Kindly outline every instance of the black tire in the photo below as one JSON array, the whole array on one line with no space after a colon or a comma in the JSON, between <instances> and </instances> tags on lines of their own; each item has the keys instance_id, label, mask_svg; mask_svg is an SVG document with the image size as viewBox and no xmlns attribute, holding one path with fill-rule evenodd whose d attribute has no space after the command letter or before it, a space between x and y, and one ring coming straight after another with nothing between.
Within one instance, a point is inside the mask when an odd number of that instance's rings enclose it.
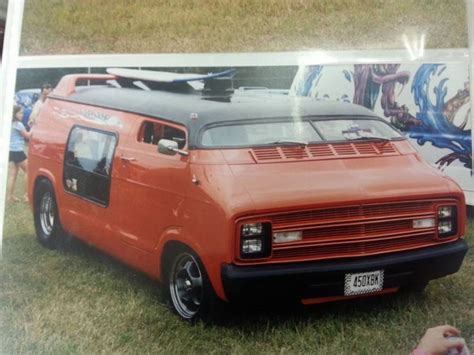
<instances>
[{"instance_id":1,"label":"black tire","mask_svg":"<svg viewBox=\"0 0 474 355\"><path fill-rule=\"evenodd\" d=\"M44 246L51 249L56 248L58 240L59 240L63 232L59 218L58 210L53 185L47 180L42 180L35 189L34 196L34 221L35 229L38 241Z\"/></svg>"},{"instance_id":2,"label":"black tire","mask_svg":"<svg viewBox=\"0 0 474 355\"><path fill-rule=\"evenodd\" d=\"M207 275L205 268L197 255L190 249L183 246L174 251L173 255L169 258L170 262L167 266L166 285L169 301L174 312L184 320L193 323L199 320L212 323L218 323L223 320L225 311L224 304L216 295Z\"/></svg>"}]
</instances>

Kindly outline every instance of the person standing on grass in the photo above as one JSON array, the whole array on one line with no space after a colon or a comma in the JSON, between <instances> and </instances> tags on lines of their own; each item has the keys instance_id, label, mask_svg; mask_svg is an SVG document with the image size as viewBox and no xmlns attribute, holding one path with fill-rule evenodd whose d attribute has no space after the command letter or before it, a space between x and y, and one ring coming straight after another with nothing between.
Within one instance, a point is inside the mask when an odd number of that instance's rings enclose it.
<instances>
[{"instance_id":1,"label":"person standing on grass","mask_svg":"<svg viewBox=\"0 0 474 355\"><path fill-rule=\"evenodd\" d=\"M7 201L12 202L16 202L20 200L14 195L14 189L17 176L20 169L25 173L25 191L23 197L23 201L28 201L27 194L27 157L24 152L25 140L27 140L31 137L31 133L27 131L22 122L23 116L23 110L21 106L14 105L13 110L9 155L9 162L11 162L11 174L9 175L7 189Z\"/></svg>"},{"instance_id":2,"label":"person standing on grass","mask_svg":"<svg viewBox=\"0 0 474 355\"><path fill-rule=\"evenodd\" d=\"M41 109L47 97L52 91L52 87L51 85L46 83L42 85L40 96L39 98L34 105L29 119L28 124L31 127L33 127Z\"/></svg>"}]
</instances>

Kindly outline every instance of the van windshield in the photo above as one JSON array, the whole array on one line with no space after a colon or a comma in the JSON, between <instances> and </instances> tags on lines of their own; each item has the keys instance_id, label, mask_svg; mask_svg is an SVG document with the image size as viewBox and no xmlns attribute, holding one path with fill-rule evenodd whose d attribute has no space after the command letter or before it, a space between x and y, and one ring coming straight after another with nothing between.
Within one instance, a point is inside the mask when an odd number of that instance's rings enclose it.
<instances>
[{"instance_id":1,"label":"van windshield","mask_svg":"<svg viewBox=\"0 0 474 355\"><path fill-rule=\"evenodd\" d=\"M321 138L312 126L310 122L304 121L290 122L246 123L212 127L206 130L203 135L201 141L202 146L211 147L234 147L272 144L278 141L293 141L314 142L321 141Z\"/></svg>"},{"instance_id":2,"label":"van windshield","mask_svg":"<svg viewBox=\"0 0 474 355\"><path fill-rule=\"evenodd\" d=\"M231 147L286 144L307 144L328 141L368 140L373 139L377 139L388 140L403 137L397 131L383 121L371 119L324 119L326 120L302 121L295 121L252 123L247 122L216 126L208 128L203 134L201 140L201 145L205 147Z\"/></svg>"}]
</instances>

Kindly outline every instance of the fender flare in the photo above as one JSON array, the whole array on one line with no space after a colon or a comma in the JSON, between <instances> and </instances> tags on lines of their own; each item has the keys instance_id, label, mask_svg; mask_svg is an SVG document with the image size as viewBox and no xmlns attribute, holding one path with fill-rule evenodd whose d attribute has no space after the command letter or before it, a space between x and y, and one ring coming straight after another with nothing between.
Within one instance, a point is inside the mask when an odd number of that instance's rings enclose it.
<instances>
[{"instance_id":1,"label":"fender flare","mask_svg":"<svg viewBox=\"0 0 474 355\"><path fill-rule=\"evenodd\" d=\"M189 248L197 254L203 265L209 278L209 280L214 290L218 297L226 301L228 301L222 284L220 266L213 265L210 261L211 258L206 256L205 250L202 245L198 243L196 239L185 233L183 233L183 227L169 227L162 235L159 242L155 248L155 252L158 257L157 261L158 279L162 282L164 281L163 264L166 260L164 253L167 247L171 243L177 243Z\"/></svg>"}]
</instances>

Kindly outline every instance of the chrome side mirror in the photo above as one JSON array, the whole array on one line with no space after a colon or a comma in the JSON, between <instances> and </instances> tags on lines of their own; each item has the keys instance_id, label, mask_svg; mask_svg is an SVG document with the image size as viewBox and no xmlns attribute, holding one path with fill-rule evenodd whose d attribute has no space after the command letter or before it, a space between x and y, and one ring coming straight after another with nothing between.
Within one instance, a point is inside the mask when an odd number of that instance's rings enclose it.
<instances>
[{"instance_id":1,"label":"chrome side mirror","mask_svg":"<svg viewBox=\"0 0 474 355\"><path fill-rule=\"evenodd\" d=\"M158 152L167 155L174 155L177 153L183 156L187 156L190 154L186 151L185 151L178 149L178 143L172 140L162 139L158 141Z\"/></svg>"}]
</instances>

